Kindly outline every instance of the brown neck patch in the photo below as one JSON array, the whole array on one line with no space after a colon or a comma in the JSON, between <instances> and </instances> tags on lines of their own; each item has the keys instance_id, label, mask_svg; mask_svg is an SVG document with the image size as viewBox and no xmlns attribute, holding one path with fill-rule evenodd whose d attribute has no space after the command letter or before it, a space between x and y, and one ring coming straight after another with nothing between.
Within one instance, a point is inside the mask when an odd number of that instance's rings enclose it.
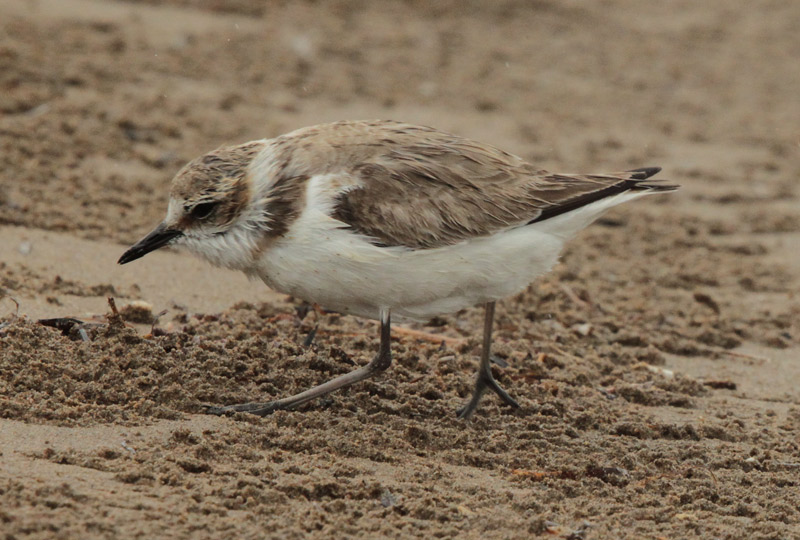
<instances>
[{"instance_id":1,"label":"brown neck patch","mask_svg":"<svg viewBox=\"0 0 800 540\"><path fill-rule=\"evenodd\" d=\"M305 189L310 176L306 175L284 175L278 177L264 197L263 210L263 235L258 242L252 254L253 259L258 259L278 240L286 234L291 226L297 219L302 211L305 201Z\"/></svg>"},{"instance_id":2,"label":"brown neck patch","mask_svg":"<svg viewBox=\"0 0 800 540\"><path fill-rule=\"evenodd\" d=\"M267 196L269 201L265 208L268 215L269 234L274 237L283 236L288 230L291 225L299 216L304 205L306 184L310 177L306 174L296 176L283 176L278 178L271 188Z\"/></svg>"}]
</instances>

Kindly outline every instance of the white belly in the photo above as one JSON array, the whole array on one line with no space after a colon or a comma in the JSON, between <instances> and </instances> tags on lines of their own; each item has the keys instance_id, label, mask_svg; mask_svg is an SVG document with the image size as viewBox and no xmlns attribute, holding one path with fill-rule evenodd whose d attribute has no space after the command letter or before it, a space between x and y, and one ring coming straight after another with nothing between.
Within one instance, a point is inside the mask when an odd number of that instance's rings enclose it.
<instances>
[{"instance_id":1,"label":"white belly","mask_svg":"<svg viewBox=\"0 0 800 540\"><path fill-rule=\"evenodd\" d=\"M442 248L422 250L378 247L347 229L340 228L341 224L322 213L313 211L306 213L292 225L286 236L264 253L257 265L257 273L271 288L319 304L328 309L377 319L381 310L390 309L393 317L423 320L508 296L518 292L553 266L563 245L563 239L541 231L535 226L528 226Z\"/></svg>"},{"instance_id":2,"label":"white belly","mask_svg":"<svg viewBox=\"0 0 800 540\"><path fill-rule=\"evenodd\" d=\"M565 241L609 208L649 192L627 192L604 199L542 222L516 228L442 248L418 250L396 247L389 248L375 246L365 237L357 235L329 216L332 203L341 185L331 183L327 176L316 176L309 181L304 210L285 235L261 255L254 265L244 270L258 276L274 289L319 304L329 309L379 320L381 311L390 310L393 317L423 320L512 295L524 289L535 279L550 270L555 263Z\"/></svg>"}]
</instances>

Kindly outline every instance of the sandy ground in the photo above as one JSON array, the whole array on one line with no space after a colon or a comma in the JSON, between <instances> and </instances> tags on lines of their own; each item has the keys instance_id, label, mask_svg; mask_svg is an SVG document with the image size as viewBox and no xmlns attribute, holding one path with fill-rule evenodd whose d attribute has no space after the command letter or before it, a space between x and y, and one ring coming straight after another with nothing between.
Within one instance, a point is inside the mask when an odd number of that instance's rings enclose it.
<instances>
[{"instance_id":1,"label":"sandy ground","mask_svg":"<svg viewBox=\"0 0 800 540\"><path fill-rule=\"evenodd\" d=\"M452 538L800 538L800 185L800 33L800 5L791 0L636 2L334 2L20 0L0 3L0 294L0 538ZM496 377L523 406L513 412L487 396L471 424L456 420L454 410L470 395L481 328L481 310L467 310L415 328L450 338L441 343L396 333L395 364L386 375L295 411L265 417L204 417L201 406L285 396L367 362L378 346L375 323L336 315L323 316L315 343L303 345L315 315L300 318L297 303L237 274L211 268L183 254L165 251L121 268L114 263L124 249L162 219L169 179L184 162L219 145L272 136L305 125L344 118L389 118L427 124L500 146L552 170L593 173L660 164L664 177L684 185L679 193L619 207L572 242L554 272L497 308L496 352L508 366L495 366ZM54 317L77 317L91 324L62 331L36 323ZM107 319L109 295L136 323ZM138 320L125 306L138 299L153 307ZM149 320L168 309L153 329Z\"/></svg>"}]
</instances>

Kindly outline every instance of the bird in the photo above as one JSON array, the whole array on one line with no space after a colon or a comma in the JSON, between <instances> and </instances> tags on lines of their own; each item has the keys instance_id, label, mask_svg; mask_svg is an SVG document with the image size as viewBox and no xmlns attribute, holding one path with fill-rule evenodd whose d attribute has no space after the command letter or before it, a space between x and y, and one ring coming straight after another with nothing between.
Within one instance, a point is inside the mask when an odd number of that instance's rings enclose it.
<instances>
[{"instance_id":1,"label":"bird","mask_svg":"<svg viewBox=\"0 0 800 540\"><path fill-rule=\"evenodd\" d=\"M609 208L644 195L675 191L679 186L651 179L661 168L645 167L612 174L559 174L540 169L511 153L430 127L387 120L337 122L306 127L279 136L216 149L184 165L172 180L165 219L121 256L118 264L126 264L164 246L181 246L217 266L239 270L275 290L340 313L380 321L378 353L368 364L298 394L271 401L207 407L206 412L217 415L246 412L264 416L281 409L291 409L388 370L391 364L391 320L423 321L471 307L484 306L483 346L473 392L456 414L465 420L473 416L484 393L490 389L510 408L520 406L496 381L491 370L492 328L496 302L521 291L554 266L565 243Z\"/></svg>"}]
</instances>

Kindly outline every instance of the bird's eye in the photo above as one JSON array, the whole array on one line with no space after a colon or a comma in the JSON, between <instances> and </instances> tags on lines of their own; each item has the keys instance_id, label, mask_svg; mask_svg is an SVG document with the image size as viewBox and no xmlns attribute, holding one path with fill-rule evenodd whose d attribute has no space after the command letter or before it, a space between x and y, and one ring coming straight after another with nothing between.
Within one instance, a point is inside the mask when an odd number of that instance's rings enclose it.
<instances>
[{"instance_id":1,"label":"bird's eye","mask_svg":"<svg viewBox=\"0 0 800 540\"><path fill-rule=\"evenodd\" d=\"M198 204L191 210L190 215L195 219L201 220L207 218L214 210L218 203L216 202L206 202Z\"/></svg>"}]
</instances>

